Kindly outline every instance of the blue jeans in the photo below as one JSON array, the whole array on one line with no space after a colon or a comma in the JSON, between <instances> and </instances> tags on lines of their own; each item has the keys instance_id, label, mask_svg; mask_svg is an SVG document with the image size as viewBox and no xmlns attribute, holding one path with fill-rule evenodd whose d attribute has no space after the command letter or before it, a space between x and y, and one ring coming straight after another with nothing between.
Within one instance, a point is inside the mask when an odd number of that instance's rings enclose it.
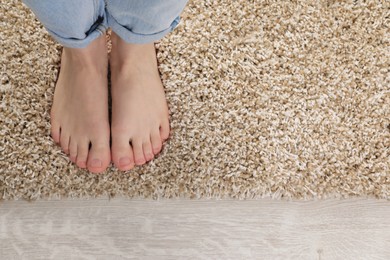
<instances>
[{"instance_id":1,"label":"blue jeans","mask_svg":"<svg viewBox=\"0 0 390 260\"><path fill-rule=\"evenodd\" d=\"M139 44L150 43L159 40L174 29L180 21L180 14L183 10L188 0L22 0L29 7L52 37L63 46L73 48L83 48L100 36L104 34L109 27L125 41L129 43L135 43Z\"/></svg>"}]
</instances>

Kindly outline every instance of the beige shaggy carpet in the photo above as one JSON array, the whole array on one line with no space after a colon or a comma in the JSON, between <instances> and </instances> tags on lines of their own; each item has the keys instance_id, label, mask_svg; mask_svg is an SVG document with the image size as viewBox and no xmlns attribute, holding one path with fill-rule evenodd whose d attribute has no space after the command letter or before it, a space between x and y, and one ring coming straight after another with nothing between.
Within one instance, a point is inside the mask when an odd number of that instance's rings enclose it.
<instances>
[{"instance_id":1,"label":"beige shaggy carpet","mask_svg":"<svg viewBox=\"0 0 390 260\"><path fill-rule=\"evenodd\" d=\"M313 0L295 1L273 0L192 0L186 7L179 27L157 44L159 65L170 109L172 133L161 154L148 164L123 173L112 167L102 174L95 175L74 166L51 139L49 114L57 75L59 68L61 46L54 42L29 10L17 0L0 0L1 81L0 92L0 198L5 200L22 198L32 200L49 196L89 197L122 195L131 197L164 198L186 197L195 198L257 198L270 196L277 199L299 199L364 196L388 199L390 194L390 1Z\"/></svg>"}]
</instances>

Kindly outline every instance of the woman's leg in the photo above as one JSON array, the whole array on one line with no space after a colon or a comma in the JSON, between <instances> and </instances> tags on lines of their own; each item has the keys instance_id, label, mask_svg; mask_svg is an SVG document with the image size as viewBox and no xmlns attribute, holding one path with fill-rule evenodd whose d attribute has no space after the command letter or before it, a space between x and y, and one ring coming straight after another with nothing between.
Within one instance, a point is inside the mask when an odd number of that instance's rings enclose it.
<instances>
[{"instance_id":1,"label":"woman's leg","mask_svg":"<svg viewBox=\"0 0 390 260\"><path fill-rule=\"evenodd\" d=\"M56 41L65 47L74 48L84 48L100 36L104 34L108 26L107 23L107 18L105 14L105 7L104 0L54 0L23 0L23 3L29 7L49 33Z\"/></svg>"},{"instance_id":2,"label":"woman's leg","mask_svg":"<svg viewBox=\"0 0 390 260\"><path fill-rule=\"evenodd\" d=\"M156 54L153 42L159 40L174 29L178 24L180 20L179 16L188 0L109 0L107 4L108 23L112 30L112 49L110 58L112 87L112 118L111 131L112 141L111 156L114 163L120 170L128 170L134 167L134 164L141 165L155 157L161 150L163 141L169 137L169 114L163 86L158 72Z\"/></svg>"},{"instance_id":3,"label":"woman's leg","mask_svg":"<svg viewBox=\"0 0 390 260\"><path fill-rule=\"evenodd\" d=\"M110 132L108 119L107 54L105 31L107 24L103 0L34 0L24 0L25 5L29 6L53 38L63 45L60 73L56 84L53 104L51 110L51 132L53 138L79 167L86 168L95 173L104 171L110 162L110 149L109 144Z\"/></svg>"},{"instance_id":4,"label":"woman's leg","mask_svg":"<svg viewBox=\"0 0 390 260\"><path fill-rule=\"evenodd\" d=\"M175 28L180 21L180 14L183 10L188 0L114 0L109 0L107 3L107 16L109 27L122 39L128 43L139 44L151 43L161 39Z\"/></svg>"}]
</instances>

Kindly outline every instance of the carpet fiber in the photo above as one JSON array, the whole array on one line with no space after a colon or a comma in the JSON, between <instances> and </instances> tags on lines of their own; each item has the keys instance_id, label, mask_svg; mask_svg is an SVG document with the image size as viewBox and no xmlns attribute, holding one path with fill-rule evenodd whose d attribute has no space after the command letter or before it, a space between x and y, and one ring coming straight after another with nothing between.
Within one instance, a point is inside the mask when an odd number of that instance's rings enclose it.
<instances>
[{"instance_id":1,"label":"carpet fiber","mask_svg":"<svg viewBox=\"0 0 390 260\"><path fill-rule=\"evenodd\" d=\"M170 110L172 132L160 155L150 162L125 173L110 167L105 173L96 175L80 169L72 164L50 137L50 113L56 77L59 70L61 46L54 42L34 16L19 0L0 0L1 81L0 90L0 200L22 199L33 200L49 196L60 197L95 197L100 195L157 198L189 197L194 198L257 198L270 196L276 199L299 199L364 196L388 199L390 194L390 32L390 1L315 0L295 1L273 0L217 0L193 0L187 5L178 28L156 44L160 69Z\"/></svg>"}]
</instances>

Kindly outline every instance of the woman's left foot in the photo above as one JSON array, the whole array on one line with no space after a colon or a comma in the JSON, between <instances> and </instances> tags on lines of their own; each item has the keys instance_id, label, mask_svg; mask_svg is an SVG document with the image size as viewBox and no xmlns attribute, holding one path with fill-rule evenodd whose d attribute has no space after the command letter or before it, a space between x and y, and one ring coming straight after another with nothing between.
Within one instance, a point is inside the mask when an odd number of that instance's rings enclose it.
<instances>
[{"instance_id":1,"label":"woman's left foot","mask_svg":"<svg viewBox=\"0 0 390 260\"><path fill-rule=\"evenodd\" d=\"M112 49L110 57L111 76L112 112L111 137L112 137L111 157L113 162L117 168L124 171L132 169L136 165L142 165L148 161L152 160L161 150L162 144L169 136L169 114L163 86L158 71L156 54L154 43L146 44L129 44L122 40L119 36L112 32L111 38L112 42Z\"/></svg>"}]
</instances>

